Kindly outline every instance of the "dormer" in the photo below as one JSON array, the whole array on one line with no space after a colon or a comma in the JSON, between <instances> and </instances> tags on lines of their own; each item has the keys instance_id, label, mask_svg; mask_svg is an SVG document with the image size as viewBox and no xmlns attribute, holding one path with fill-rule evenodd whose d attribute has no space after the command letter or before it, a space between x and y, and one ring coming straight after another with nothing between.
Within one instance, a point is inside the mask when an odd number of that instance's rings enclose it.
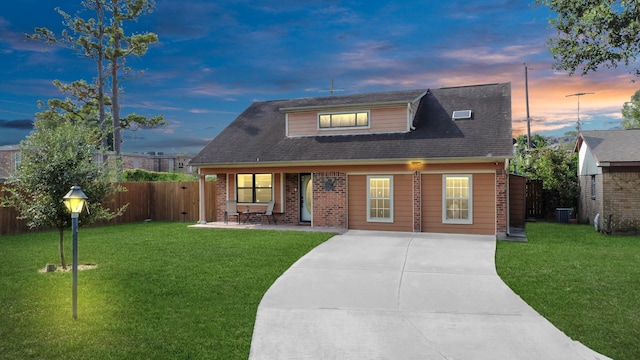
<instances>
[{"instance_id":1,"label":"dormer","mask_svg":"<svg viewBox=\"0 0 640 360\"><path fill-rule=\"evenodd\" d=\"M288 107L279 108L286 115L286 137L292 137L351 135L393 133L405 133L413 130L413 123L416 111L422 97L426 94L428 90L410 90L379 93L324 97L303 99L292 101Z\"/></svg>"}]
</instances>

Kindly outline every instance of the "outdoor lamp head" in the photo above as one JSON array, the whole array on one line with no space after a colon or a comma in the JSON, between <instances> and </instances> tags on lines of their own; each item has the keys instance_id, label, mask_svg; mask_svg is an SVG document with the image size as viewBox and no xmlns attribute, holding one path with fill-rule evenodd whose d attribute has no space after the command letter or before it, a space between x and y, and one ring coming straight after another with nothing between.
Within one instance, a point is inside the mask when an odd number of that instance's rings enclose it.
<instances>
[{"instance_id":1,"label":"outdoor lamp head","mask_svg":"<svg viewBox=\"0 0 640 360\"><path fill-rule=\"evenodd\" d=\"M85 204L87 197L83 192L79 186L75 185L71 189L63 198L64 203L68 210L73 214L79 214L82 210Z\"/></svg>"}]
</instances>

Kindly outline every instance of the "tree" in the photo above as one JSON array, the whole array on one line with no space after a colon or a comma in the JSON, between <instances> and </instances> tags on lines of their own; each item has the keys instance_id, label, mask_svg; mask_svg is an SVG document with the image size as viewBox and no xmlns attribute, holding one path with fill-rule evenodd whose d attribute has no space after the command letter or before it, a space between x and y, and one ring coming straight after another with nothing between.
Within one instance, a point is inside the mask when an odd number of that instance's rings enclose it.
<instances>
[{"instance_id":1,"label":"tree","mask_svg":"<svg viewBox=\"0 0 640 360\"><path fill-rule=\"evenodd\" d=\"M549 146L549 140L544 136L537 134L533 134L531 137L531 144L532 148L531 150L527 149L528 146L527 135L521 133L515 140L515 150L514 159L511 164L511 171L518 174L526 174L528 170L528 166L531 162L531 158L532 150L544 148Z\"/></svg>"},{"instance_id":2,"label":"tree","mask_svg":"<svg viewBox=\"0 0 640 360\"><path fill-rule=\"evenodd\" d=\"M546 148L541 150L535 155L536 159L533 163L532 170L536 175L536 180L541 180L544 189L555 191L559 199L559 206L566 207L577 208L578 204L579 190L579 182L577 172L578 154L570 150Z\"/></svg>"},{"instance_id":3,"label":"tree","mask_svg":"<svg viewBox=\"0 0 640 360\"><path fill-rule=\"evenodd\" d=\"M55 9L63 18L63 24L69 29L64 29L60 37L58 37L50 30L46 28L35 28L36 33L32 35L27 34L27 38L36 39L43 39L48 45L58 44L70 48L78 54L96 62L97 69L96 84L92 89L84 83L80 85L86 89L97 90L97 95L99 118L99 122L104 134L106 134L107 124L105 118L105 98L104 94L105 80L104 62L105 60L105 24L104 19L105 13L102 1L94 1L90 0L82 3L85 8L94 10L97 18L86 21L79 17L73 17L59 8ZM102 138L102 148L107 149L107 138L106 135ZM67 85L67 91L74 91L74 85ZM70 29L76 36L69 34ZM60 89L59 83L55 84Z\"/></svg>"},{"instance_id":4,"label":"tree","mask_svg":"<svg viewBox=\"0 0 640 360\"><path fill-rule=\"evenodd\" d=\"M84 121L70 121L49 118L59 116L54 112L43 112L36 114L35 131L20 143L20 149L22 156L21 164L15 176L8 181L5 187L8 193L2 201L5 206L15 207L19 212L19 218L28 220L28 226L32 228L43 227L52 227L58 229L60 258L62 267L67 268L64 253L64 230L71 225L70 215L62 202L63 197L73 185L79 185L88 197L90 212L84 213L79 217L82 225L98 220L108 220L122 213L124 208L118 209L114 212L103 206L107 196L119 190L111 181L113 177L111 167L93 160L101 154L100 137L96 127L87 126Z\"/></svg>"},{"instance_id":5,"label":"tree","mask_svg":"<svg viewBox=\"0 0 640 360\"><path fill-rule=\"evenodd\" d=\"M627 129L636 128L640 128L640 89L631 97L630 101L625 103L621 111L623 116L622 124L623 128Z\"/></svg>"},{"instance_id":6,"label":"tree","mask_svg":"<svg viewBox=\"0 0 640 360\"><path fill-rule=\"evenodd\" d=\"M538 180L542 181L542 185L545 190L552 191L557 198L560 206L571 207L577 207L577 203L579 192L579 182L577 172L577 166L578 162L577 155L572 150L560 147L556 148L552 147L548 138L535 134L531 137L533 146L531 150L526 150L527 144L526 135L521 135L516 139L514 159L511 170L517 173L525 176L532 180Z\"/></svg>"},{"instance_id":7,"label":"tree","mask_svg":"<svg viewBox=\"0 0 640 360\"><path fill-rule=\"evenodd\" d=\"M580 71L583 75L596 70L602 65L608 68L615 67L620 64L627 66L635 62L636 56L640 54L640 42L638 36L640 32L640 7L635 0L537 0L535 3L545 5L558 16L550 20L550 24L557 30L558 35L550 40L550 50L556 62L553 67L560 70L569 70L571 74ZM635 69L636 75L640 75L640 69Z\"/></svg>"},{"instance_id":8,"label":"tree","mask_svg":"<svg viewBox=\"0 0 640 360\"><path fill-rule=\"evenodd\" d=\"M158 38L156 34L148 32L143 34L135 34L128 36L124 35L123 27L125 21L135 21L144 14L151 13L153 10L154 4L153 0L112 0L108 6L108 10L111 14L113 20L107 31L110 37L109 46L106 50L106 58L110 63L110 68L112 91L112 109L114 132L114 151L118 156L121 152L121 138L120 131L122 127L120 122L119 91L120 91L119 84L122 79L126 79L131 72L131 69L125 66L126 58L131 55L140 56L144 55L148 50L149 45L157 42ZM146 123L140 123L144 126L153 126L164 121L162 117L154 117ZM132 117L138 121L143 120L145 117ZM118 73L123 70L122 78Z\"/></svg>"},{"instance_id":9,"label":"tree","mask_svg":"<svg viewBox=\"0 0 640 360\"><path fill-rule=\"evenodd\" d=\"M108 139L112 138L111 147L119 157L121 150L121 130L133 127L142 127L146 128L167 125L162 115L149 118L131 113L122 121L120 114L119 96L121 81L131 78L133 73L132 69L125 66L126 58L131 55L142 56L147 52L149 45L158 41L157 35L153 33L136 34L128 36L124 34L123 25L125 21L134 21L144 14L152 12L155 2L151 0L86 0L82 2L83 7L96 13L96 18L86 20L78 16L72 16L57 7L56 11L64 18L63 24L67 27L60 36L46 28L35 28L35 34L27 35L28 38L44 40L49 45L60 45L71 49L80 55L95 61L97 66L96 83L93 90L93 95L97 102L99 121L103 131L103 148L107 148ZM87 84L73 83L64 85L68 92L77 92L91 89ZM104 95L106 83L105 77L107 73L111 80L111 100ZM107 115L104 108L111 105L111 116L113 127L109 128L106 124ZM111 129L111 134L106 130ZM81 85L80 89L75 87Z\"/></svg>"}]
</instances>

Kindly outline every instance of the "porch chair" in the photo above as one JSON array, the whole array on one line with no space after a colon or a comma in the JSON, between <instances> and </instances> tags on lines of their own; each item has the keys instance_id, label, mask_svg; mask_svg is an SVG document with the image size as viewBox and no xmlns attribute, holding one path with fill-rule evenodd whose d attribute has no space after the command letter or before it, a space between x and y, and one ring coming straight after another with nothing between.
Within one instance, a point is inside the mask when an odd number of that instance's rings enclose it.
<instances>
[{"instance_id":1,"label":"porch chair","mask_svg":"<svg viewBox=\"0 0 640 360\"><path fill-rule=\"evenodd\" d=\"M260 213L256 214L260 219L260 223L263 223L264 218L266 217L268 221L269 225L271 221L269 218L270 216L273 220L275 225L276 223L277 225L273 212L275 203L273 200L268 202L265 212Z\"/></svg>"},{"instance_id":2,"label":"porch chair","mask_svg":"<svg viewBox=\"0 0 640 360\"><path fill-rule=\"evenodd\" d=\"M225 224L228 224L228 217L231 216L236 216L238 224L240 224L240 213L237 208L237 202L234 200L228 200L226 203L226 209L224 214L224 218Z\"/></svg>"}]
</instances>

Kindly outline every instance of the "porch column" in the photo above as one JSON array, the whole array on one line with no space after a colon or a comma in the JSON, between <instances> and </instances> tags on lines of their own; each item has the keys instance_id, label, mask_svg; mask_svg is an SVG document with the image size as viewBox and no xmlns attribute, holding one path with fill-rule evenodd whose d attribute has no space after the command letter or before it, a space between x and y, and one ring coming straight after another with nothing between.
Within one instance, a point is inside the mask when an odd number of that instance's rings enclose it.
<instances>
[{"instance_id":1,"label":"porch column","mask_svg":"<svg viewBox=\"0 0 640 360\"><path fill-rule=\"evenodd\" d=\"M206 175L202 174L199 171L198 175L199 179L199 218L198 223L201 224L206 224L206 214L205 193Z\"/></svg>"}]
</instances>

